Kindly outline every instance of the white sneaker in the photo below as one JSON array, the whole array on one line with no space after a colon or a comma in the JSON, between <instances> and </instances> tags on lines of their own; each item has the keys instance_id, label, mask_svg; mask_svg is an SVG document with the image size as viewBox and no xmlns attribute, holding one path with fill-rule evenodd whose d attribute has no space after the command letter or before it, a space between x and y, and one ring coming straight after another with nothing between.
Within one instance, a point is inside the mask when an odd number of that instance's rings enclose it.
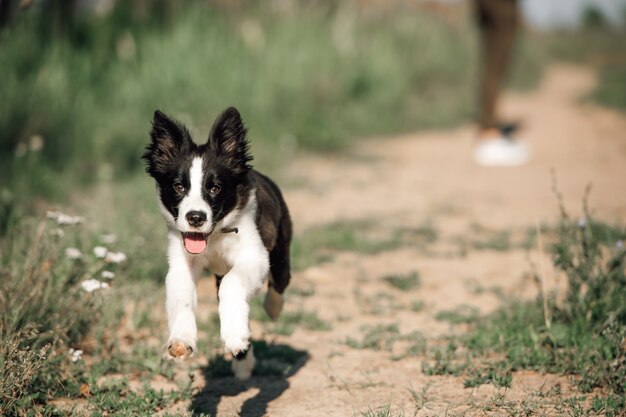
<instances>
[{"instance_id":1,"label":"white sneaker","mask_svg":"<svg viewBox=\"0 0 626 417\"><path fill-rule=\"evenodd\" d=\"M474 150L474 159L477 164L484 166L518 166L526 164L529 160L529 150L527 145L523 141L506 138L501 136L494 138L481 140Z\"/></svg>"}]
</instances>

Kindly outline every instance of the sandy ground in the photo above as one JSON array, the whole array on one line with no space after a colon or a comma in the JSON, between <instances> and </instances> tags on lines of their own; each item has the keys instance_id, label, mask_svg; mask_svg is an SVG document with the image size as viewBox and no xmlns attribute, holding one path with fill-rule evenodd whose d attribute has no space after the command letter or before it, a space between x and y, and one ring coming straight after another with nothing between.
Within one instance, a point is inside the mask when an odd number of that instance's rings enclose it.
<instances>
[{"instance_id":1,"label":"sandy ground","mask_svg":"<svg viewBox=\"0 0 626 417\"><path fill-rule=\"evenodd\" d=\"M538 89L530 93L507 94L503 101L504 113L525 123L521 134L533 148L532 163L518 168L482 168L472 162L473 129L469 126L450 131L421 133L361 142L356 150L344 156L309 156L294 158L281 177L293 185L284 188L297 232L339 220L368 219L379 228L415 228L429 223L440 235L429 251L409 246L373 255L342 253L330 261L293 274L293 287L314 289L313 297L287 296L287 311L309 310L333 324L331 332L297 330L290 336L264 335L262 325L253 325L254 338L263 338L307 352L308 357L296 366L288 378L256 377L244 384L229 378L207 378L199 370L195 382L199 391L193 403L197 410L224 416L351 416L368 409L388 405L394 410L404 410L407 415L502 415L529 405L549 415L558 398L547 394L554 385L560 385L562 397L572 396L576 392L567 377L527 372L515 372L511 389L498 389L488 384L477 388L463 388L463 377L425 375L422 370L423 355L391 360L394 352L353 349L345 343L347 337L362 338L361 325L396 323L403 334L419 331L431 342L465 328L434 319L437 312L470 305L485 314L499 307L501 300L492 289L496 288L515 298L536 295L537 285L528 277L532 261L545 271L547 286L560 285L548 257L535 250L512 249L507 251L460 249L479 230L520 232L533 228L540 223L553 224L558 218L558 204L551 187L553 171L566 206L573 216L580 216L585 187L592 183L590 204L598 218L622 223L626 217L626 117L580 99L594 87L595 79L591 73L578 67L559 66L549 69ZM421 286L405 293L390 287L379 278L391 274L403 274L419 271ZM200 284L200 316L215 311L213 282L204 279ZM408 307L417 300L425 306L417 313ZM186 411L190 404L184 402L171 411Z\"/></svg>"}]
</instances>

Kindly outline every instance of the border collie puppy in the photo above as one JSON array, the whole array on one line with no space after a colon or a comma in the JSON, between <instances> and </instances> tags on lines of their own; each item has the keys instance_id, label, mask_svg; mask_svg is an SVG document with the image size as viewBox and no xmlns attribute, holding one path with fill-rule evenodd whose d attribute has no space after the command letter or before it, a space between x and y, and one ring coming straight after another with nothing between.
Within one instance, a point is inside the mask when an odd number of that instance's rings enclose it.
<instances>
[{"instance_id":1,"label":"border collie puppy","mask_svg":"<svg viewBox=\"0 0 626 417\"><path fill-rule=\"evenodd\" d=\"M289 212L279 189L269 178L252 169L248 143L246 137L247 130L237 109L229 107L216 119L205 144L197 145L193 142L189 132L183 125L157 110L152 120L151 141L142 157L147 163L146 172L156 180L159 205L168 227L168 260L169 268L166 278L166 302L169 332L167 350L170 357L185 359L196 351L197 332L195 314L197 299L195 281L205 268L216 274L217 279L221 338L227 351L234 356L233 370L237 378L247 379L251 374L255 359L249 341L249 300L268 278L269 283L264 305L265 310L272 319L276 319L283 308L283 293L290 280L290 259L289 252L292 230Z\"/></svg>"}]
</instances>

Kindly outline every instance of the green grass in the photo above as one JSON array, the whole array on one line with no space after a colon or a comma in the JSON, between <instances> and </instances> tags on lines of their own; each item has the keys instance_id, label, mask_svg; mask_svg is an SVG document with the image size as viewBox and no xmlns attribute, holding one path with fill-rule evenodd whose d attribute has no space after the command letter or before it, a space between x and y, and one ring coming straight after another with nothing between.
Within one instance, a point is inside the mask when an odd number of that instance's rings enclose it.
<instances>
[{"instance_id":1,"label":"green grass","mask_svg":"<svg viewBox=\"0 0 626 417\"><path fill-rule=\"evenodd\" d=\"M410 310L414 312L419 312L423 310L425 305L424 301L418 300L417 301L413 301L410 306Z\"/></svg>"},{"instance_id":2,"label":"green grass","mask_svg":"<svg viewBox=\"0 0 626 417\"><path fill-rule=\"evenodd\" d=\"M592 403L590 408L594 413L617 417L626 409L626 398L612 395L603 397L599 396L594 396L592 399Z\"/></svg>"},{"instance_id":3,"label":"green grass","mask_svg":"<svg viewBox=\"0 0 626 417\"><path fill-rule=\"evenodd\" d=\"M380 316L392 314L396 311L401 309L404 307L397 302L395 296L386 292L378 292L374 294L364 294L356 287L354 294L360 310L362 313L375 316Z\"/></svg>"},{"instance_id":4,"label":"green grass","mask_svg":"<svg viewBox=\"0 0 626 417\"><path fill-rule=\"evenodd\" d=\"M476 387L485 384L492 384L497 387L510 387L512 380L512 373L510 369L505 368L501 365L493 367L488 366L484 366L479 369L472 369L468 371L464 383L464 387L469 388Z\"/></svg>"},{"instance_id":5,"label":"green grass","mask_svg":"<svg viewBox=\"0 0 626 417\"><path fill-rule=\"evenodd\" d=\"M152 114L157 107L186 123L199 142L205 138L216 114L230 104L239 107L249 127L257 166L268 167L292 154L294 149L339 150L352 138L425 128L450 126L470 117L475 47L467 22L457 29L424 13L405 8L384 16L364 15L349 7L338 10L322 5L296 9L287 15L254 6L238 14L218 7L196 5L179 9L165 25L156 18L136 19L121 6L108 17L77 16L74 25L61 32L50 29L45 13L22 12L10 30L5 32L0 46L0 65L4 70L0 101L0 161L7 179L0 195L4 219L18 206L29 205L18 190L34 190L50 199L66 196L71 188L105 178L123 178L142 169L138 158L147 141ZM346 30L340 37L335 31Z\"/></svg>"},{"instance_id":6,"label":"green grass","mask_svg":"<svg viewBox=\"0 0 626 417\"><path fill-rule=\"evenodd\" d=\"M450 375L463 376L464 386L470 388L485 384L505 388L510 387L514 373L523 369L571 376L582 395L565 398L550 406L566 415L622 415L626 407L626 352L623 347L626 336L626 308L623 302L626 292L626 250L623 245L626 235L625 227L610 225L593 219L585 202L583 219L570 218L561 204L561 220L557 226L543 230L552 244L551 249L554 264L567 277L568 289L564 302L556 303L556 294L546 294L546 310L542 298L528 302L505 300L507 304L496 312L481 318L475 309L465 308L438 312L435 318L456 324L463 323L470 325L468 334L451 336L444 347L430 346L428 356L421 366L426 375ZM546 406L534 397L526 402L510 402L501 397L491 403L472 406L481 411L507 410L514 415L521 415ZM594 396L584 395L595 391Z\"/></svg>"},{"instance_id":7,"label":"green grass","mask_svg":"<svg viewBox=\"0 0 626 417\"><path fill-rule=\"evenodd\" d=\"M436 319L442 321L446 321L452 324L472 323L476 321L478 317L478 312L477 308L469 306L460 306L452 310L445 310L438 312L435 316Z\"/></svg>"},{"instance_id":8,"label":"green grass","mask_svg":"<svg viewBox=\"0 0 626 417\"><path fill-rule=\"evenodd\" d=\"M405 292L418 288L420 284L420 280L418 272L414 272L404 275L391 275L383 277L383 281L384 281L394 288L399 290Z\"/></svg>"},{"instance_id":9,"label":"green grass","mask_svg":"<svg viewBox=\"0 0 626 417\"><path fill-rule=\"evenodd\" d=\"M404 410L396 410L392 409L391 405L389 404L384 406L373 408L370 406L367 410L358 412L358 415L356 412L352 415L362 417L405 417L405 413Z\"/></svg>"},{"instance_id":10,"label":"green grass","mask_svg":"<svg viewBox=\"0 0 626 417\"><path fill-rule=\"evenodd\" d=\"M391 324L365 325L360 328L363 335L360 340L349 336L346 340L346 344L352 348L361 350L363 349L392 352L397 344L401 344L400 349L395 349L396 351L400 350L402 352L391 356L391 360L396 361L413 356L422 356L426 351L426 339L421 332L414 332L406 334L401 334L396 323Z\"/></svg>"},{"instance_id":11,"label":"green grass","mask_svg":"<svg viewBox=\"0 0 626 417\"><path fill-rule=\"evenodd\" d=\"M460 252L465 255L469 250L484 251L507 252L509 251L520 250L528 251L537 248L537 232L536 227L530 227L514 229L500 230L494 230L473 222L470 227L470 231L466 235L454 237L453 243L459 247ZM551 235L555 234L553 227L544 224L539 226L542 234Z\"/></svg>"},{"instance_id":12,"label":"green grass","mask_svg":"<svg viewBox=\"0 0 626 417\"><path fill-rule=\"evenodd\" d=\"M300 236L296 236L292 245L293 264L295 269L302 269L333 259L335 253L342 251L351 251L361 253L373 254L386 250L394 249L400 245L400 233L396 231L381 235L376 233L374 222L362 220L360 221L341 221L313 228L306 231Z\"/></svg>"},{"instance_id":13,"label":"green grass","mask_svg":"<svg viewBox=\"0 0 626 417\"><path fill-rule=\"evenodd\" d=\"M411 246L422 248L436 241L438 237L436 230L427 225L414 228L394 228L384 227L371 220L345 220L310 228L300 235L296 236L292 245L292 262L294 269L299 270L321 263L331 261L337 253L342 251L355 252L363 254L374 254L399 248L405 246Z\"/></svg>"},{"instance_id":14,"label":"green grass","mask_svg":"<svg viewBox=\"0 0 626 417\"><path fill-rule=\"evenodd\" d=\"M605 64L600 71L601 82L597 89L592 93L591 97L596 101L607 106L618 108L623 112L626 112L626 63L622 57L622 62L617 62Z\"/></svg>"},{"instance_id":15,"label":"green grass","mask_svg":"<svg viewBox=\"0 0 626 417\"><path fill-rule=\"evenodd\" d=\"M163 303L162 280L165 267L150 266L144 248L159 251L152 239L138 240L126 219L116 226L114 214L106 212L103 196L112 197L105 186L91 197L92 211L77 211L88 219L97 218L102 227L87 222L77 226L66 226L63 238L53 234L57 227L52 220L24 222L12 228L11 239L2 240L0 306L3 342L0 352L3 368L3 414L14 415L19 410L35 407L45 411L47 400L61 396L80 400L82 383L98 389L97 379L117 374L133 374L147 379L160 375L171 381L174 376L172 363L160 360L160 345L144 344L144 338L130 339L131 349L126 351L117 336L124 322L140 329L165 329L164 318L156 316L153 306ZM561 306L549 300L550 328L546 324L541 302L511 303L494 315L479 318L472 309L439 312L438 319L470 324L470 332L441 347L427 345L423 337L402 334L396 324L362 328L362 335L347 342L354 348L393 352L389 360L428 355L423 364L424 374L461 375L467 388L487 383L506 387L517 370L527 369L573 376L587 402L573 399L562 409L590 413L597 409L608 415L620 415L625 403L623 390L624 364L622 345L624 338L624 267L624 248L618 242L626 240L626 229L599 222L586 215L585 222L565 216L561 224L546 230L547 241L555 242L552 251L556 263L566 274L574 290ZM280 326L267 322L259 299L252 304L269 330L282 329L327 330L331 324L304 310L286 314ZM150 410L179 401L177 394L189 398L182 387L177 392L149 393L145 403L133 398L120 404L120 410ZM118 265L106 265L92 254L93 246L103 244L101 234L116 233L119 241L106 246L128 253L129 261ZM111 289L89 295L76 287L82 279L98 275L104 269L111 269L117 274ZM210 356L217 375L230 375L230 363L215 353L220 341L210 336L198 344L202 353ZM261 361L256 376L279 376L288 374L295 365L285 358ZM134 183L118 189L112 200L119 208L140 184ZM69 362L69 347L86 349L86 357L97 360L92 364ZM152 221L161 221L155 211L136 226L150 237ZM78 247L85 255L79 262L66 259L63 251L69 246ZM217 321L209 320L200 326L214 337L217 333ZM132 204L153 204L152 189ZM382 299L381 293L372 297L391 304L393 297ZM308 289L301 294L296 290L294 297L309 296L312 290ZM138 303L131 314L124 309L131 303ZM96 411L98 407L88 397L85 402ZM597 387L603 394L586 394ZM372 239L380 239L380 233L371 231ZM49 345L44 356L39 349ZM127 331L121 331L124 339L130 336ZM153 268L155 275L143 273Z\"/></svg>"},{"instance_id":16,"label":"green grass","mask_svg":"<svg viewBox=\"0 0 626 417\"><path fill-rule=\"evenodd\" d=\"M362 339L358 340L348 336L346 343L351 347L357 349L384 350L391 351L395 342L400 338L400 333L397 324L391 324L387 325L363 326L362 325L361 330L364 334Z\"/></svg>"},{"instance_id":17,"label":"green grass","mask_svg":"<svg viewBox=\"0 0 626 417\"><path fill-rule=\"evenodd\" d=\"M482 241L478 240L473 241L472 245L476 250L482 250L507 251L511 249L510 232L506 231L501 231L492 234Z\"/></svg>"},{"instance_id":18,"label":"green grass","mask_svg":"<svg viewBox=\"0 0 626 417\"><path fill-rule=\"evenodd\" d=\"M290 296L304 297L306 298L311 297L315 295L315 286L311 284L293 283L293 285L290 284L288 292Z\"/></svg>"},{"instance_id":19,"label":"green grass","mask_svg":"<svg viewBox=\"0 0 626 417\"><path fill-rule=\"evenodd\" d=\"M416 331L411 333L402 335L399 340L402 344L402 353L393 356L390 358L394 361L398 361L409 357L424 356L427 351L427 341L424 335L420 331Z\"/></svg>"},{"instance_id":20,"label":"green grass","mask_svg":"<svg viewBox=\"0 0 626 417\"><path fill-rule=\"evenodd\" d=\"M450 340L445 347L435 347L431 348L431 356L422 362L422 372L427 375L460 375L469 367L469 357L462 358L458 351L459 346L455 340Z\"/></svg>"},{"instance_id":21,"label":"green grass","mask_svg":"<svg viewBox=\"0 0 626 417\"><path fill-rule=\"evenodd\" d=\"M297 327L311 331L328 331L332 329L332 327L330 323L319 318L316 313L312 312L299 311L297 312L284 312L270 328L269 330L273 333L288 336L292 334Z\"/></svg>"},{"instance_id":22,"label":"green grass","mask_svg":"<svg viewBox=\"0 0 626 417\"><path fill-rule=\"evenodd\" d=\"M87 294L78 288L80 281L99 272L103 265L93 265L67 259L64 255L64 247L52 233L53 227L44 221L39 223L23 222L9 234L9 238L0 240L0 368L2 375L0 386L0 412L11 414L45 400L50 396L63 395L67 389L76 383L76 379L70 369L67 350L73 346L77 346L87 335L91 326L97 319L106 298L99 293ZM67 237L73 244L81 240L79 236Z\"/></svg>"},{"instance_id":23,"label":"green grass","mask_svg":"<svg viewBox=\"0 0 626 417\"><path fill-rule=\"evenodd\" d=\"M394 409L390 403L383 406L373 408L371 405L366 410L358 412L354 411L353 416L370 417L400 417L411 416L415 417L419 411L423 409L428 400L428 391L432 386L429 384L425 384L419 392L414 387L410 386L407 390L410 394L413 403L412 407L414 412L409 413L403 408Z\"/></svg>"},{"instance_id":24,"label":"green grass","mask_svg":"<svg viewBox=\"0 0 626 417\"><path fill-rule=\"evenodd\" d=\"M200 140L206 136L215 114L230 104L239 106L251 130L254 152L261 167L268 167L290 155L294 149L338 150L353 138L448 126L471 120L478 49L470 19L460 19L455 25L437 18L425 9L402 8L374 17L347 6L337 9L325 5L297 9L286 15L253 6L241 13L199 5L179 9L165 25L156 18L136 19L122 5L108 17L97 18L81 15L63 31L55 30L44 13L22 12L0 42L0 64L4 70L0 102L0 163L5 169L5 185L0 191L0 218L5 219L18 207L31 206L19 190L33 190L48 198L68 197L68 190L106 177L122 178L141 169L137 158L146 142L151 114L157 107L181 119ZM595 28L573 34L544 35L528 34L522 39L512 76L513 86L527 86L535 84L541 67L555 58L590 64L601 73L600 84L592 96L602 103L625 109L623 35L618 29Z\"/></svg>"},{"instance_id":25,"label":"green grass","mask_svg":"<svg viewBox=\"0 0 626 417\"><path fill-rule=\"evenodd\" d=\"M170 380L174 377L173 363L161 358L161 341L154 329L166 330L163 314L155 314L154 304L163 304L163 287L145 276L142 263L135 265L131 254L122 264L109 263L93 254L93 247L103 244L101 231L86 223L60 228L52 219L24 220L11 228L7 236L0 241L0 415L27 415L28 410L38 410L45 415L55 414L54 407L45 406L51 398L83 399L82 386L101 394L99 380L121 374L150 379L160 375ZM157 396L145 404L140 396L127 398L128 402L120 405L119 413L128 411L125 415L151 415L153 409L164 401L168 403L179 401L182 390L170 393L147 393L148 397ZM103 271L115 272L115 277L110 281L111 287L88 293L81 288L81 282L87 279L107 280L101 277ZM101 413L106 407L98 402L100 397L95 394L86 398L89 407ZM65 252L71 246L84 254L80 259L69 259ZM83 359L74 362L70 360L70 348L83 350ZM127 242L105 243L110 250L119 251ZM205 343L210 350L216 347L214 342ZM152 336L159 338L155 343Z\"/></svg>"},{"instance_id":26,"label":"green grass","mask_svg":"<svg viewBox=\"0 0 626 417\"><path fill-rule=\"evenodd\" d=\"M625 75L626 69L626 59L621 51L626 47L624 28L611 28L599 26L587 28L578 32L551 35L544 38L544 44L547 52L552 56L552 60L563 60L571 62L586 64L598 73L599 84L589 97L601 104L621 110L626 111Z\"/></svg>"},{"instance_id":27,"label":"green grass","mask_svg":"<svg viewBox=\"0 0 626 417\"><path fill-rule=\"evenodd\" d=\"M464 375L466 388L486 383L506 387L510 385L512 373L524 369L574 376L573 380L583 394L600 388L604 395L593 397L591 408L571 398L569 410L583 415L600 412L610 415L620 415L626 407L626 352L623 347L626 336L626 308L623 301L626 294L625 260L626 252L622 243L626 237L626 229L609 225L594 220L585 205L585 219L572 219L562 207L562 219L554 231L556 235L551 249L555 265L567 277L568 289L564 302L558 304L552 294L547 295L545 311L542 299L529 302L514 301L488 317L479 317L471 310L468 315L455 312L440 312L437 317L455 323L462 322L471 324L472 328L467 335L454 337L447 349L435 350L432 357L423 364L426 374L445 374Z\"/></svg>"},{"instance_id":28,"label":"green grass","mask_svg":"<svg viewBox=\"0 0 626 417\"><path fill-rule=\"evenodd\" d=\"M191 384L193 379L189 380L189 384L180 388L181 389L167 391L154 389L148 384L144 384L141 390L135 390L131 389L126 379L117 379L94 386L90 389L89 398L89 404L87 408L93 411L89 414L95 417L112 415L119 416L151 416L163 411L169 406L174 404L184 398L189 398L192 394ZM85 412L83 411L77 413L80 414Z\"/></svg>"}]
</instances>

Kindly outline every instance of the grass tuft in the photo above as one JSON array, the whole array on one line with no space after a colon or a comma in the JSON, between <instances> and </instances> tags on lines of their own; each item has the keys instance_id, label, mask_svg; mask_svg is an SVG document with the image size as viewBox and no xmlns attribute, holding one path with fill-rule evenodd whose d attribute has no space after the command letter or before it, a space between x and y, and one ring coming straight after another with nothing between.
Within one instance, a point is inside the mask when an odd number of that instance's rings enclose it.
<instances>
[{"instance_id":1,"label":"grass tuft","mask_svg":"<svg viewBox=\"0 0 626 417\"><path fill-rule=\"evenodd\" d=\"M393 410L390 404L376 408L369 407L366 411L362 411L357 414L355 412L354 416L367 417L405 417L405 411L400 409L398 410Z\"/></svg>"},{"instance_id":2,"label":"grass tuft","mask_svg":"<svg viewBox=\"0 0 626 417\"><path fill-rule=\"evenodd\" d=\"M478 309L474 307L464 305L458 307L453 310L446 310L438 312L435 316L436 319L442 321L446 321L452 324L456 324L471 323L475 322L478 318Z\"/></svg>"},{"instance_id":3,"label":"grass tuft","mask_svg":"<svg viewBox=\"0 0 626 417\"><path fill-rule=\"evenodd\" d=\"M24 329L2 339L2 347L0 351L0 415L23 415L22 411L31 406L31 402L37 399L37 393L32 392L32 388L35 381L49 366L46 362L46 355L51 345L46 345L36 351L28 347L30 341L38 339L36 331Z\"/></svg>"},{"instance_id":4,"label":"grass tuft","mask_svg":"<svg viewBox=\"0 0 626 417\"><path fill-rule=\"evenodd\" d=\"M404 275L391 275L383 277L383 280L391 286L401 291L406 292L418 288L420 284L420 278L418 272L414 272Z\"/></svg>"},{"instance_id":5,"label":"grass tuft","mask_svg":"<svg viewBox=\"0 0 626 417\"><path fill-rule=\"evenodd\" d=\"M444 349L440 348L435 348L434 351L433 358L422 362L422 371L427 375L459 375L467 368L469 364L468 362L469 358L467 358L463 361L459 359L459 355L457 351L458 346L454 341L450 341Z\"/></svg>"},{"instance_id":6,"label":"grass tuft","mask_svg":"<svg viewBox=\"0 0 626 417\"><path fill-rule=\"evenodd\" d=\"M167 392L161 389L157 390L153 388L148 384L144 384L141 390L135 390L131 389L127 380L123 379L112 380L101 384L90 387L89 398L89 402L90 408L97 410L92 415L106 416L108 415L123 416L154 415L164 410L169 406L184 398L190 397L192 392L192 384L193 380L191 377L188 385L179 390L172 390Z\"/></svg>"},{"instance_id":7,"label":"grass tuft","mask_svg":"<svg viewBox=\"0 0 626 417\"><path fill-rule=\"evenodd\" d=\"M545 372L576 375L576 382L582 392L590 392L597 388L608 390L616 400L610 404L623 404L626 393L626 350L624 346L626 339L626 306L623 301L626 294L626 250L622 243L626 237L626 229L612 226L594 220L585 205L584 218L572 219L562 207L562 218L556 231L558 235L552 249L554 264L567 276L568 288L564 302L557 303L555 294L549 296L545 314L542 300L514 303L485 318L469 320L476 322L474 330L467 336L461 338L460 343L474 355L496 356L504 354L504 359L473 367L465 383L469 386L485 383L507 386L510 382L510 372L521 369L529 369ZM446 372L445 361L438 360L439 371Z\"/></svg>"},{"instance_id":8,"label":"grass tuft","mask_svg":"<svg viewBox=\"0 0 626 417\"><path fill-rule=\"evenodd\" d=\"M395 342L399 339L400 333L397 324L391 324L387 325L363 326L361 329L364 333L362 340L357 340L348 336L346 343L351 347L357 349L384 350L391 351Z\"/></svg>"},{"instance_id":9,"label":"grass tuft","mask_svg":"<svg viewBox=\"0 0 626 417\"><path fill-rule=\"evenodd\" d=\"M8 414L20 414L23 409L43 401L52 396L63 395L78 382L71 369L68 351L70 347L78 347L96 321L105 297L98 293L88 294L80 289L80 282L98 273L103 268L100 263L89 263L65 258L64 245L73 240L73 244L80 244L81 237L77 234L62 241L51 232L57 230L46 222L24 221L11 230L8 239L0 239L0 358L2 373L1 394L4 411ZM67 230L68 235L73 234L72 230Z\"/></svg>"},{"instance_id":10,"label":"grass tuft","mask_svg":"<svg viewBox=\"0 0 626 417\"><path fill-rule=\"evenodd\" d=\"M494 367L484 366L479 369L470 369L464 381L464 388L476 387L485 384L492 384L497 387L510 387L512 380L512 373L510 368L502 369L502 363L501 363Z\"/></svg>"}]
</instances>

